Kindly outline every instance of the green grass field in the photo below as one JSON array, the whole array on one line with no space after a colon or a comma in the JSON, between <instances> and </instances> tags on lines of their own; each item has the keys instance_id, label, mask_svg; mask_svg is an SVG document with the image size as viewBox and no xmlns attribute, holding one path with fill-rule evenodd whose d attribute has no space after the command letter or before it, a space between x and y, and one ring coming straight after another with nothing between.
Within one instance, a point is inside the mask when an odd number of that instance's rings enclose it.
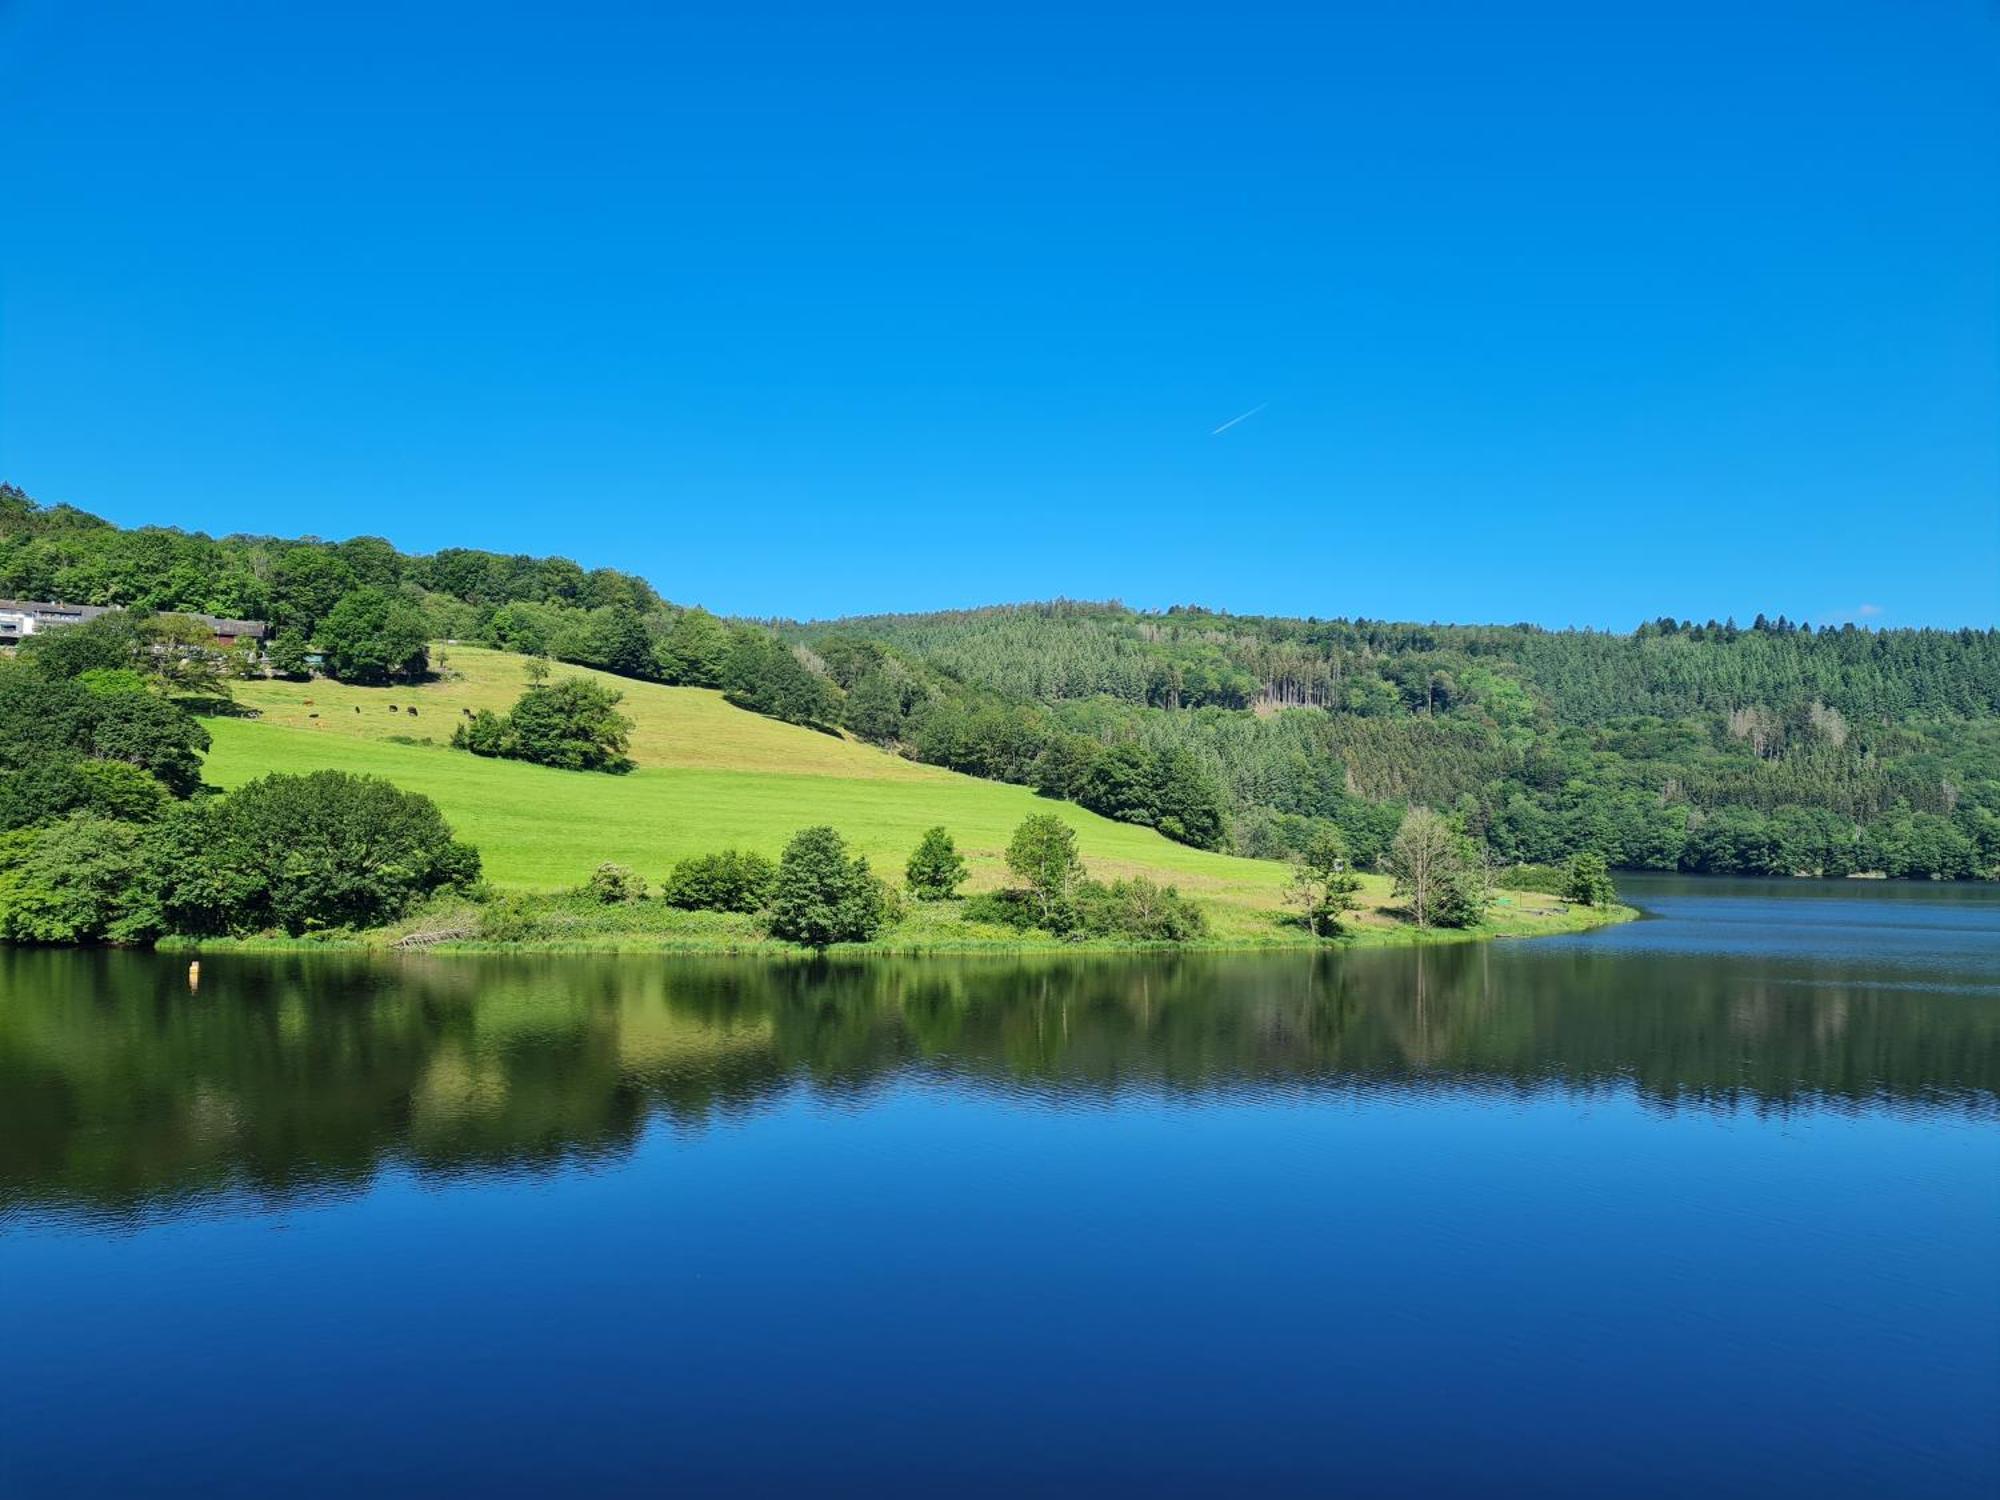
<instances>
[{"instance_id":1,"label":"green grass field","mask_svg":"<svg viewBox=\"0 0 2000 1500\"><path fill-rule=\"evenodd\" d=\"M523 688L523 657L479 648L448 646L438 679L417 687L365 688L324 681L239 683L235 696L257 718L211 718L207 778L227 788L272 771L340 770L378 775L434 799L461 836L478 846L495 885L542 892L574 887L603 860L627 864L655 882L682 856L733 846L776 855L796 829L821 822L835 826L882 873L896 880L923 830L942 823L970 863L974 890L1004 883L1003 849L1017 824L1030 814L1053 812L1076 828L1086 866L1099 879L1144 874L1204 901L1219 939L1287 941L1281 900L1288 872L1279 863L1206 853L1019 788L915 764L863 744L734 709L716 692L639 683L563 666L555 674L598 677L624 691L638 769L624 776L564 771L471 756L444 743L468 710L507 708ZM1537 931L1569 926L1551 898L1510 891L1494 930ZM1370 876L1360 926L1385 934L1403 929L1379 910L1389 897L1387 880Z\"/></svg>"}]
</instances>

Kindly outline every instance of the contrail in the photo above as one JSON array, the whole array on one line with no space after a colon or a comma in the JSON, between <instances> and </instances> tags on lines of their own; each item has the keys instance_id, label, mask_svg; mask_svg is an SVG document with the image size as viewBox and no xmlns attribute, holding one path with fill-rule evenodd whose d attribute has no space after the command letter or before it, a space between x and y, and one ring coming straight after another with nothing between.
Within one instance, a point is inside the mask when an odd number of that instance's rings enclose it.
<instances>
[{"instance_id":1,"label":"contrail","mask_svg":"<svg viewBox=\"0 0 2000 1500\"><path fill-rule=\"evenodd\" d=\"M1259 413L1269 405L1267 401L1258 405L1243 413L1226 421L1212 431L1211 435L1217 435Z\"/></svg>"}]
</instances>

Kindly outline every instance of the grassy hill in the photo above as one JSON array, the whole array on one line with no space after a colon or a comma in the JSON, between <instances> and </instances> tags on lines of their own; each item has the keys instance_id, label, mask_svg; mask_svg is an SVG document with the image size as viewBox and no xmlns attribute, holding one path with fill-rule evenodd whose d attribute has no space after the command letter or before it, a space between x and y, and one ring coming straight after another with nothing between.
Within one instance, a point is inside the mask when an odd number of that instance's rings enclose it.
<instances>
[{"instance_id":1,"label":"grassy hill","mask_svg":"<svg viewBox=\"0 0 2000 1500\"><path fill-rule=\"evenodd\" d=\"M925 828L947 826L969 861L975 890L1005 883L1003 852L1015 825L1032 813L1055 812L1077 829L1085 864L1100 879L1139 874L1176 885L1208 905L1218 938L1277 941L1289 935L1280 920L1287 869L1278 863L1207 853L1015 787L914 764L864 744L765 718L733 707L715 691L640 683L564 666L556 674L597 677L624 692L637 770L623 776L563 771L483 758L447 748L452 729L470 711L508 708L524 687L524 658L481 648L450 646L439 649L440 676L418 687L366 688L324 681L239 683L235 697L255 717L211 718L207 778L227 788L268 772L335 769L380 775L434 799L457 830L480 848L490 880L501 886L548 892L576 886L602 860L618 861L656 880L680 857L736 845L775 856L796 829L819 822L834 825L885 874L896 878ZM1546 930L1566 924L1547 898L1510 892L1496 920L1503 930ZM1379 907L1388 897L1387 881L1370 876L1366 898ZM1388 932L1391 919L1371 911L1364 922Z\"/></svg>"}]
</instances>

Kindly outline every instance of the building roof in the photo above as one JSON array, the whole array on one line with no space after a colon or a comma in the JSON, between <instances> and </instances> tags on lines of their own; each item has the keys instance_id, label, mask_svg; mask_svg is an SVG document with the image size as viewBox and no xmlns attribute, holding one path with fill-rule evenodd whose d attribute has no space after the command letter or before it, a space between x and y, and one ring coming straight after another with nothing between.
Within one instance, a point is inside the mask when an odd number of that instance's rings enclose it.
<instances>
[{"instance_id":1,"label":"building roof","mask_svg":"<svg viewBox=\"0 0 2000 1500\"><path fill-rule=\"evenodd\" d=\"M50 623L77 623L120 611L122 606L95 606L49 601L0 599L0 614L22 614ZM242 637L261 639L268 634L266 622L218 617L189 611L161 612L182 614L219 636Z\"/></svg>"}]
</instances>

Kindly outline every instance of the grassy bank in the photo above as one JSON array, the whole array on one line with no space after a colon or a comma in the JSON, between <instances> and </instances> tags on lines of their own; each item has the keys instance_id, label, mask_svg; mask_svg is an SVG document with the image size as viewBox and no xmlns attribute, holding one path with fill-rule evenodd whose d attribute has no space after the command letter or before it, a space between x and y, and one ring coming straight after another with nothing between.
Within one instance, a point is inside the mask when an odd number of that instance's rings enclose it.
<instances>
[{"instance_id":1,"label":"grassy bank","mask_svg":"<svg viewBox=\"0 0 2000 1500\"><path fill-rule=\"evenodd\" d=\"M1002 854L1015 827L1030 814L1053 812L1074 827L1089 874L1107 880L1140 875L1174 886L1203 904L1217 947L1285 947L1310 943L1284 909L1285 865L1201 851L1016 787L919 765L858 742L735 709L713 691L634 682L565 666L556 673L598 678L624 693L637 769L620 777L480 758L447 747L452 728L471 712L506 709L524 688L523 657L476 647L440 647L440 676L416 687L372 688L333 683L250 682L235 689L246 716L211 719L207 779L229 788L269 772L330 769L378 775L433 798L460 835L480 848L487 877L510 908L505 939L476 935L503 925L479 915L428 913L413 923L340 941L353 946L389 948L429 922L475 929L434 948L502 947L586 951L784 952L748 918L676 911L657 902L602 908L562 897L605 860L627 865L656 884L680 858L733 846L775 857L799 827L829 823L893 881L925 830L940 823L951 832L970 867L969 890L993 889L1008 882ZM1606 918L1533 892L1504 892L1489 921L1465 934L1419 933L1391 913L1389 881L1368 876L1347 942L1363 945L1576 931ZM888 952L1103 948L964 923L952 907L915 906L873 949ZM294 946L261 938L248 945Z\"/></svg>"},{"instance_id":2,"label":"grassy bank","mask_svg":"<svg viewBox=\"0 0 2000 1500\"><path fill-rule=\"evenodd\" d=\"M490 909L462 900L446 901L391 926L362 933L165 941L163 951L216 952L354 951L448 953L528 952L801 955L807 950L768 937L754 915L680 911L656 900L611 906L564 894L520 893L500 896ZM963 920L959 903L910 903L899 920L873 943L840 945L839 952L901 955L1045 952L1077 953L1142 951L1151 945L1107 939L1074 940ZM1419 930L1404 922L1374 919L1353 924L1334 944L1343 948L1402 946L1578 932L1636 916L1630 908L1594 909L1521 903L1509 892L1497 901L1489 920L1474 928ZM1297 927L1275 919L1260 931L1239 930L1175 948L1186 950L1282 950L1326 946Z\"/></svg>"}]
</instances>

